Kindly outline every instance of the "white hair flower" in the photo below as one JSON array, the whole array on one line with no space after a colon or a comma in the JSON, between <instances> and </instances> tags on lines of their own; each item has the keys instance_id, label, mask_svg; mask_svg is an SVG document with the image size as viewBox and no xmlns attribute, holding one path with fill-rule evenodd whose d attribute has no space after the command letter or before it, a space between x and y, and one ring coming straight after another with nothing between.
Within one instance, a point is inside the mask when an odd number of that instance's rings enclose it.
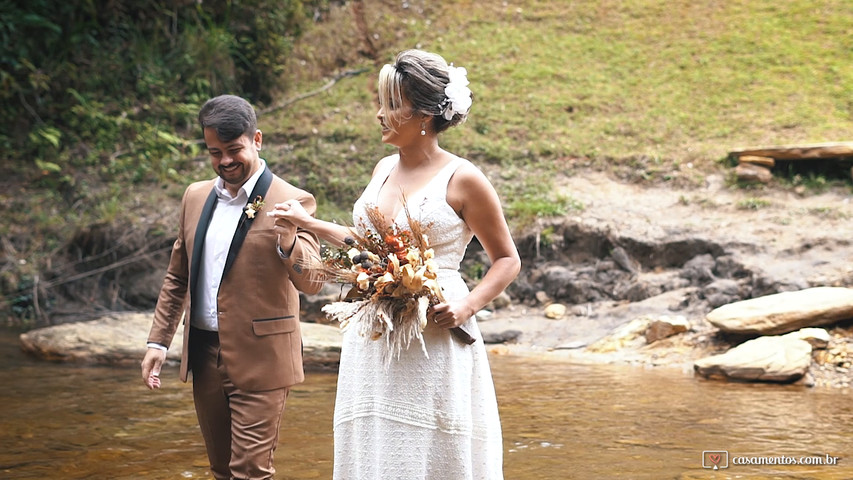
<instances>
[{"instance_id":1,"label":"white hair flower","mask_svg":"<svg viewBox=\"0 0 853 480\"><path fill-rule=\"evenodd\" d=\"M451 64L448 71L449 81L444 91L447 99L444 105L443 117L447 120L451 120L456 113L462 114L466 114L472 104L471 91L467 86L469 82L467 78L467 70L463 67L455 67Z\"/></svg>"}]
</instances>

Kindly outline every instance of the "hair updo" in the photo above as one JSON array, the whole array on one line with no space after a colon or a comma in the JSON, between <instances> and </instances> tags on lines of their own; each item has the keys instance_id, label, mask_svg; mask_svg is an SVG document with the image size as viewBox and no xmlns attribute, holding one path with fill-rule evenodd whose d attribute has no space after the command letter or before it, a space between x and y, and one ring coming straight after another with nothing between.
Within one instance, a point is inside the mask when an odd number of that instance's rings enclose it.
<instances>
[{"instance_id":1,"label":"hair updo","mask_svg":"<svg viewBox=\"0 0 853 480\"><path fill-rule=\"evenodd\" d=\"M448 120L443 115L448 99L444 91L450 81L448 63L439 55L425 51L412 49L401 52L397 55L393 64L387 64L380 70L378 84L378 93L380 105L386 112L394 111L402 105L404 97L411 103L413 112L433 116L433 129L437 135L453 126L463 123L467 118L467 113L456 113Z\"/></svg>"}]
</instances>

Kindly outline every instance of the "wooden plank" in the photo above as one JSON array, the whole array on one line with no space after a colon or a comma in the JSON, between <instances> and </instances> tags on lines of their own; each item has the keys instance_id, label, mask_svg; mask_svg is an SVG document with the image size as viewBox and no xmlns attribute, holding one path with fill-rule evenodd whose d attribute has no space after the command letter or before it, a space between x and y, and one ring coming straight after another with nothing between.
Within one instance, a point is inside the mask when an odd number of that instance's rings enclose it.
<instances>
[{"instance_id":1,"label":"wooden plank","mask_svg":"<svg viewBox=\"0 0 853 480\"><path fill-rule=\"evenodd\" d=\"M764 166L765 167L771 168L775 166L775 159L771 157L751 155L742 155L738 157L739 163L747 163Z\"/></svg>"},{"instance_id":2,"label":"wooden plank","mask_svg":"<svg viewBox=\"0 0 853 480\"><path fill-rule=\"evenodd\" d=\"M788 145L746 148L732 150L729 155L735 158L739 158L746 155L753 156L771 157L777 160L792 160L853 157L853 142L831 142L824 143L797 145Z\"/></svg>"}]
</instances>

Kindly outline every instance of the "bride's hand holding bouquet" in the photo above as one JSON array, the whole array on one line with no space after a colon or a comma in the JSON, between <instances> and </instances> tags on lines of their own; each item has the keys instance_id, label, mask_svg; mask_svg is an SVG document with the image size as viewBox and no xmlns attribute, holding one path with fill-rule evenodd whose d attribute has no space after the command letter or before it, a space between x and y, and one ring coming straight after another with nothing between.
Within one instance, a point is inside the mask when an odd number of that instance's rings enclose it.
<instances>
[{"instance_id":1,"label":"bride's hand holding bouquet","mask_svg":"<svg viewBox=\"0 0 853 480\"><path fill-rule=\"evenodd\" d=\"M388 224L375 206L367 210L367 219L362 219L359 230L347 229L347 235L338 243L339 247L326 247L320 260L304 267L321 270L328 281L350 285L350 289L344 301L336 302L323 307L323 313L340 323L342 329L356 328L360 335L384 342L384 354L387 361L396 356L414 340L418 340L426 354L422 333L430 316L439 327L448 328L462 343L471 344L476 340L457 324L458 311L446 302L437 280L438 267L434 259L434 251L429 245L427 229L409 215L406 208L408 228L404 229L396 224ZM278 204L269 214L308 228L313 218L306 213L297 202ZM339 228L327 230L325 237L343 233Z\"/></svg>"}]
</instances>

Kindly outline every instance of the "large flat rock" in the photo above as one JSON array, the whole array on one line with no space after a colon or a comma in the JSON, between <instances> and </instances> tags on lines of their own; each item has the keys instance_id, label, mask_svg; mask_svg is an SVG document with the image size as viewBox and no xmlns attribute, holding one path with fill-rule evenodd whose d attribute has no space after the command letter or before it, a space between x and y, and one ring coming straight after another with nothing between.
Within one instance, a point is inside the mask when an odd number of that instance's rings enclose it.
<instances>
[{"instance_id":1,"label":"large flat rock","mask_svg":"<svg viewBox=\"0 0 853 480\"><path fill-rule=\"evenodd\" d=\"M750 340L722 354L708 357L698 360L693 364L695 372L707 378L720 377L742 381L789 382L798 380L807 372L811 362L812 347L807 341L791 336L768 336Z\"/></svg>"},{"instance_id":2,"label":"large flat rock","mask_svg":"<svg viewBox=\"0 0 853 480\"><path fill-rule=\"evenodd\" d=\"M72 323L31 330L19 336L23 350L40 358L51 361L97 364L139 366L146 349L146 341L154 313L138 313L130 312L110 314L92 321ZM307 370L336 370L340 359L341 335L338 327L303 322L301 326L303 337L304 365ZM167 361L179 363L182 349L182 332L179 328L167 355Z\"/></svg>"},{"instance_id":3,"label":"large flat rock","mask_svg":"<svg viewBox=\"0 0 853 480\"><path fill-rule=\"evenodd\" d=\"M780 293L732 303L720 307L707 314L706 319L712 324L721 330L728 333L754 335L775 335L795 331L805 327L826 325L853 318L853 289L841 287L816 287L797 291Z\"/></svg>"}]
</instances>

